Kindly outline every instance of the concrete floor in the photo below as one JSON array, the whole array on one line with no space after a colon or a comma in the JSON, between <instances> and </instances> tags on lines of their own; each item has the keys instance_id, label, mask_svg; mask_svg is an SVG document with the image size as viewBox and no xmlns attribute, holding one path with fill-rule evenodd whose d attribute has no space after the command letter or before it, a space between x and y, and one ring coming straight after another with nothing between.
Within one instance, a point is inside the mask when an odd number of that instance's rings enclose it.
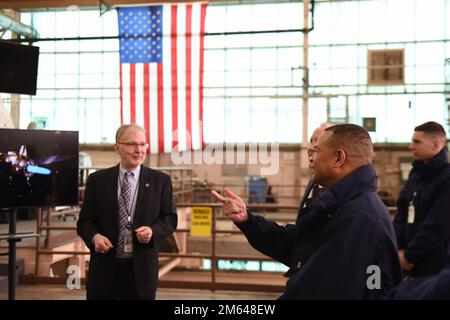
<instances>
[{"instance_id":1,"label":"concrete floor","mask_svg":"<svg viewBox=\"0 0 450 320\"><path fill-rule=\"evenodd\" d=\"M273 300L279 297L280 293L249 292L223 291L198 290L184 289L172 289L162 288L157 290L157 300ZM19 285L16 290L16 300L84 300L86 293L83 286L81 289L68 290L65 285ZM7 292L2 292L0 295L0 300L7 300L8 298Z\"/></svg>"},{"instance_id":2,"label":"concrete floor","mask_svg":"<svg viewBox=\"0 0 450 320\"><path fill-rule=\"evenodd\" d=\"M282 293L266 292L216 291L192 289L176 289L160 288L157 292L157 299L162 300L177 300L181 299L192 300L202 299L203 300L247 300L251 299L262 300L270 300L278 298ZM16 300L81 300L85 299L85 290L68 290L65 285L48 284L44 285L23 284L17 286L16 295ZM260 275L260 277L252 277L236 274L230 279L221 277L219 272L217 276L218 281L229 282L238 277L243 277L242 282L250 281L284 286L286 279L280 274L279 276L267 275ZM242 251L247 243L240 235L227 235L226 239L219 239L217 246L224 249L225 253L236 254L236 248ZM181 280L192 279L210 281L210 277L206 276L202 273L198 273L169 272L163 279ZM17 232L36 232L36 220L27 220L23 221L19 220L17 223ZM76 220L69 218L66 222L52 216L52 225L57 226L75 226ZM53 243L63 240L69 236L67 231L53 230L52 233ZM35 238L30 239L25 239L17 243L18 250L26 248L34 248L35 244ZM0 224L0 233L8 233L8 224ZM5 241L0 241L0 248L2 252L7 250L8 243ZM8 299L7 290L0 293L0 300ZM221 221L220 225L223 229L227 229L231 228L226 221ZM193 239L203 245L210 247L210 243L204 244L197 239ZM7 257L0 257L0 261L7 262ZM42 247L44 244L44 236L40 240ZM237 246L236 240L242 240L241 244ZM228 247L235 249L229 252L225 249ZM77 237L72 235L71 238ZM255 252L256 255L260 254Z\"/></svg>"}]
</instances>

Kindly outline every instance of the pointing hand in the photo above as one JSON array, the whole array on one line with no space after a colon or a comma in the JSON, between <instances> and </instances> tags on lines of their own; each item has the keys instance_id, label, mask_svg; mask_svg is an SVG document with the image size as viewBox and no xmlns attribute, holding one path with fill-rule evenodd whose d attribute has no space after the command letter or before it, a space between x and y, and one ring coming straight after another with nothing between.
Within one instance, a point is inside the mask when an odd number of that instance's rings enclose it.
<instances>
[{"instance_id":1,"label":"pointing hand","mask_svg":"<svg viewBox=\"0 0 450 320\"><path fill-rule=\"evenodd\" d=\"M225 196L221 195L215 191L212 191L212 195L218 200L223 203L223 211L226 216L236 223L240 223L248 220L248 215L246 210L246 206L243 200L227 188L224 189Z\"/></svg>"}]
</instances>

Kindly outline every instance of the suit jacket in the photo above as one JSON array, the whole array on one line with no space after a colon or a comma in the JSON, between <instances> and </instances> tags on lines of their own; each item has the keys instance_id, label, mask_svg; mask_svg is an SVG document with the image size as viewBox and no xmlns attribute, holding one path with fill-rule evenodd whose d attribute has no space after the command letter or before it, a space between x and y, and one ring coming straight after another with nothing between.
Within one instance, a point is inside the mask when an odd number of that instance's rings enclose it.
<instances>
[{"instance_id":1,"label":"suit jacket","mask_svg":"<svg viewBox=\"0 0 450 320\"><path fill-rule=\"evenodd\" d=\"M116 253L119 232L118 221L118 198L117 194L119 165L111 168L101 170L91 174L87 181L84 200L77 225L77 232L90 250L91 256L89 267L87 283L87 299L93 299L107 295L111 288L114 276ZM150 226L154 233L149 244L142 244L137 241L136 235L133 231L133 265L136 289L142 299L154 299L158 280L158 244L176 230L177 222L177 213L173 198L171 177L166 174L141 165L139 180L139 186L133 222L133 230L141 226ZM92 240L97 232L103 235L111 241L114 248L107 253L96 253Z\"/></svg>"},{"instance_id":2,"label":"suit jacket","mask_svg":"<svg viewBox=\"0 0 450 320\"><path fill-rule=\"evenodd\" d=\"M318 200L321 196L325 190L325 188L320 186L316 184L311 180L310 180L307 185L305 189L305 191L301 199L297 214L296 223L297 225L301 216L301 211L304 207L305 206L310 206L313 202ZM312 197L310 199L309 197L310 193L312 193Z\"/></svg>"},{"instance_id":3,"label":"suit jacket","mask_svg":"<svg viewBox=\"0 0 450 320\"><path fill-rule=\"evenodd\" d=\"M307 200L309 195L313 189L314 185L314 182L311 180L310 180L307 185L305 189L305 191L302 198L301 199L299 206L299 212L302 209L305 204Z\"/></svg>"}]
</instances>

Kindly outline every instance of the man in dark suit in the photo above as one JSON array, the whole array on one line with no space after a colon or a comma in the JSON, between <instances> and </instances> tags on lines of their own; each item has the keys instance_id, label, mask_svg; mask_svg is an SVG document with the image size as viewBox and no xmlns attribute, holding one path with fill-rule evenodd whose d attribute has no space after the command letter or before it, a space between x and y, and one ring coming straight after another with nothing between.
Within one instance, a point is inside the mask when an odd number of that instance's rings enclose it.
<instances>
[{"instance_id":1,"label":"man in dark suit","mask_svg":"<svg viewBox=\"0 0 450 320\"><path fill-rule=\"evenodd\" d=\"M299 208L299 212L305 205L309 205L313 201L317 200L323 192L324 188L310 180L307 185L305 189L304 193L300 201ZM323 123L313 131L307 149L307 154L310 159L313 155L314 149L316 145L320 135L324 132L325 129L333 125L334 124L328 123Z\"/></svg>"},{"instance_id":2,"label":"man in dark suit","mask_svg":"<svg viewBox=\"0 0 450 320\"><path fill-rule=\"evenodd\" d=\"M115 149L120 157L120 164L114 167L98 171L89 176L86 186L84 200L77 226L77 231L91 252L87 283L87 299L154 299L158 280L158 243L175 231L177 224L177 213L173 200L171 179L167 174L142 166L148 147L145 138L144 129L136 125L131 125L123 125L117 130Z\"/></svg>"}]
</instances>

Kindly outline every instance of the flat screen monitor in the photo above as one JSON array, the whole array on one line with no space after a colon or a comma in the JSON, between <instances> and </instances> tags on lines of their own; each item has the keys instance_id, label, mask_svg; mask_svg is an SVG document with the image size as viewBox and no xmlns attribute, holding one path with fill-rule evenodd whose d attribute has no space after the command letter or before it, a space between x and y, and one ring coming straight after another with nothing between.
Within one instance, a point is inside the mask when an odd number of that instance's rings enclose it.
<instances>
[{"instance_id":1,"label":"flat screen monitor","mask_svg":"<svg viewBox=\"0 0 450 320\"><path fill-rule=\"evenodd\" d=\"M18 44L4 41L0 41L0 92L21 94L36 95L37 78L39 51L39 47Z\"/></svg>"},{"instance_id":2,"label":"flat screen monitor","mask_svg":"<svg viewBox=\"0 0 450 320\"><path fill-rule=\"evenodd\" d=\"M79 144L77 131L24 130L14 129L0 129L0 208L42 207L72 205L78 204L78 162Z\"/></svg>"}]
</instances>

